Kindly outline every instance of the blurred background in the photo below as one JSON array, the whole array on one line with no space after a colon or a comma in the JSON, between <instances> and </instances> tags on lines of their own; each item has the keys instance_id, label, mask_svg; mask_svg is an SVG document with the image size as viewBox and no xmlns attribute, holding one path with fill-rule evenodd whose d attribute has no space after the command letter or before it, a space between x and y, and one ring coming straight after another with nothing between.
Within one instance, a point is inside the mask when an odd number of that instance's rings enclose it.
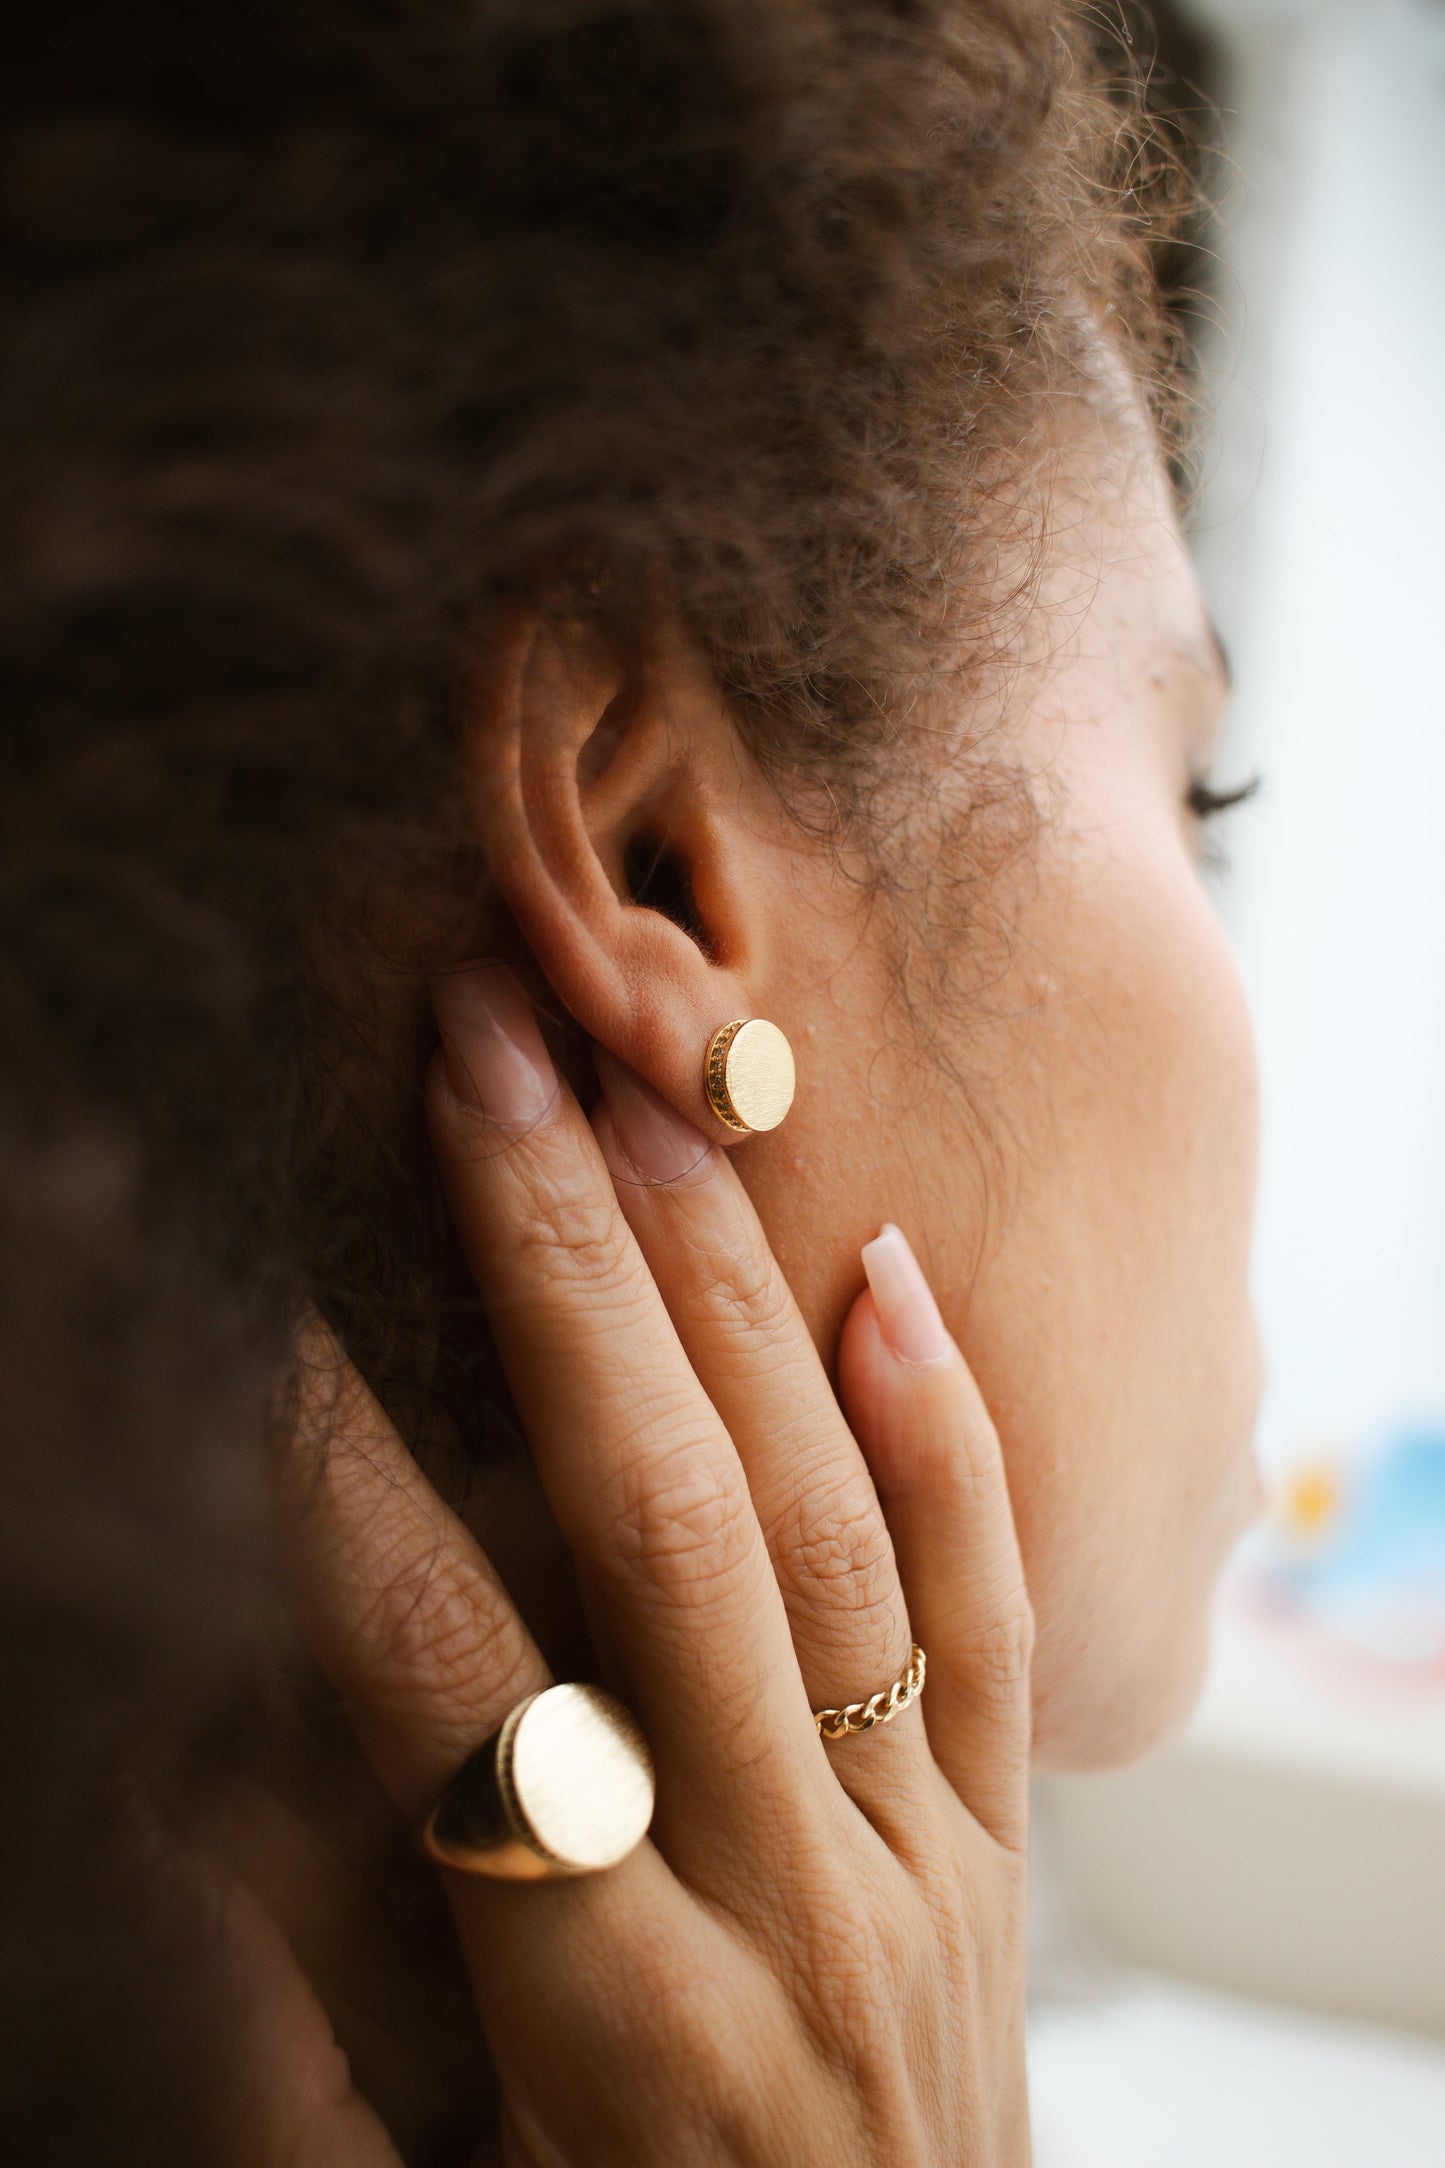
<instances>
[{"instance_id":1,"label":"blurred background","mask_svg":"<svg viewBox=\"0 0 1445 2168\"><path fill-rule=\"evenodd\" d=\"M1201 143L1211 212L1189 264L1202 417L1193 546L1237 681L1221 781L1261 771L1261 796L1232 819L1217 887L1252 999L1266 1095L1256 1286L1271 1373L1260 1438L1271 1510L1237 1558L1222 1593L1214 1670L1200 1711L1183 1739L1136 1771L1039 1784L1034 2054L1037 2168L1445 2168L1445 693L1445 6L1438 0L1180 0L1137 28L1158 59L1158 98Z\"/></svg>"}]
</instances>

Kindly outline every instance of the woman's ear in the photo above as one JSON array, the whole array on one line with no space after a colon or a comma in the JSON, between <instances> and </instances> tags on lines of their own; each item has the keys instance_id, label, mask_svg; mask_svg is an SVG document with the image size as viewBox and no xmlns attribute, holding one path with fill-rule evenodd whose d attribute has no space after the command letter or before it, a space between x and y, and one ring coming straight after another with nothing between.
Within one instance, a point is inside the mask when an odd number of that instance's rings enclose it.
<instances>
[{"instance_id":1,"label":"woman's ear","mask_svg":"<svg viewBox=\"0 0 1445 2168\"><path fill-rule=\"evenodd\" d=\"M518 603L505 610L481 659L469 724L468 766L473 785L473 825L501 897L554 990L583 1030L633 1068L709 1135L725 1134L708 1107L702 1083L705 1046L719 1024L754 1013L752 989L769 984L774 910L782 877L780 808L737 738L717 684L700 653L666 617L640 626Z\"/></svg>"}]
</instances>

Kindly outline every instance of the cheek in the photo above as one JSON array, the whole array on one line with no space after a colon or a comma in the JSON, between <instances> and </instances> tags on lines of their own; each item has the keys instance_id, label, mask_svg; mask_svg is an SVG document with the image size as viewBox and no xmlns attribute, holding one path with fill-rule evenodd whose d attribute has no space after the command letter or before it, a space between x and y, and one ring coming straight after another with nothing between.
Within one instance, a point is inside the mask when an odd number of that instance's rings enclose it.
<instances>
[{"instance_id":1,"label":"cheek","mask_svg":"<svg viewBox=\"0 0 1445 2168\"><path fill-rule=\"evenodd\" d=\"M1253 1506L1249 1442L1258 1390L1258 1358L1247 1288L1258 1112L1252 1039L1233 963L1193 873L1169 837L1125 861L1115 856L1040 892L1028 943L1046 965L1031 987L1026 1060L1008 1072L1007 1161L997 1238L961 1303L963 1341L1004 1436L1039 1625L1038 1723L1040 1758L1071 1763L1117 1760L1137 1751L1179 1715L1197 1687L1209 1594L1226 1552Z\"/></svg>"},{"instance_id":2,"label":"cheek","mask_svg":"<svg viewBox=\"0 0 1445 2168\"><path fill-rule=\"evenodd\" d=\"M950 1067L969 1081L963 1090L920 1054L899 1002L895 960L874 926L818 904L798 953L759 994L794 1030L801 1082L793 1114L779 1132L749 1142L739 1162L820 1348L829 1351L862 1278L858 1249L888 1217L906 1226L1001 1431L1038 1624L1036 1715L1039 1760L1073 1766L1114 1762L1142 1750L1184 1710L1198 1683L1209 1594L1225 1553L1253 1506L1248 1447L1259 1377L1247 1286L1257 1115L1252 1039L1232 960L1168 816L1089 860L1039 861L1008 978L958 1015Z\"/></svg>"}]
</instances>

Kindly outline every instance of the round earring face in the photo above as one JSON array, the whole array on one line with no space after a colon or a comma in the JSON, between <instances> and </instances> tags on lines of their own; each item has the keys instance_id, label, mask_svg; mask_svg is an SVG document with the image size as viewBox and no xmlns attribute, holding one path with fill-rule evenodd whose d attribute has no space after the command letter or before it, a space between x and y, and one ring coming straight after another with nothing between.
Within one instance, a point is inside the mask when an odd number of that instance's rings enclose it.
<instances>
[{"instance_id":1,"label":"round earring face","mask_svg":"<svg viewBox=\"0 0 1445 2168\"><path fill-rule=\"evenodd\" d=\"M795 1066L789 1041L778 1027L761 1018L731 1022L717 1031L709 1045L705 1069L705 1086L712 1109L729 1128L744 1134L769 1131L780 1125L792 1105L796 1084Z\"/></svg>"}]
</instances>

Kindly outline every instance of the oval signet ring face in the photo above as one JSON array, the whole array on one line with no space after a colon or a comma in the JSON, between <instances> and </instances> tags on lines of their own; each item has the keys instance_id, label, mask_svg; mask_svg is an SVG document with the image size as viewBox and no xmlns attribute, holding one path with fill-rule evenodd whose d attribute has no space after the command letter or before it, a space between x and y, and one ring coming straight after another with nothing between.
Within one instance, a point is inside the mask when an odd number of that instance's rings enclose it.
<instances>
[{"instance_id":1,"label":"oval signet ring face","mask_svg":"<svg viewBox=\"0 0 1445 2168\"><path fill-rule=\"evenodd\" d=\"M651 1820L655 1794L653 1767L646 1741L628 1709L600 1686L562 1683L527 1698L512 1711L498 1732L473 1754L448 1786L426 1827L424 1845L433 1858L451 1867L502 1878L525 1879L589 1874L620 1863L644 1837Z\"/></svg>"},{"instance_id":2,"label":"oval signet ring face","mask_svg":"<svg viewBox=\"0 0 1445 2168\"><path fill-rule=\"evenodd\" d=\"M793 1102L797 1077L791 1047L782 1030L764 1018L733 1021L719 1028L709 1043L705 1064L705 1090L714 1114L729 1128L744 1135L772 1130L784 1120Z\"/></svg>"}]
</instances>

